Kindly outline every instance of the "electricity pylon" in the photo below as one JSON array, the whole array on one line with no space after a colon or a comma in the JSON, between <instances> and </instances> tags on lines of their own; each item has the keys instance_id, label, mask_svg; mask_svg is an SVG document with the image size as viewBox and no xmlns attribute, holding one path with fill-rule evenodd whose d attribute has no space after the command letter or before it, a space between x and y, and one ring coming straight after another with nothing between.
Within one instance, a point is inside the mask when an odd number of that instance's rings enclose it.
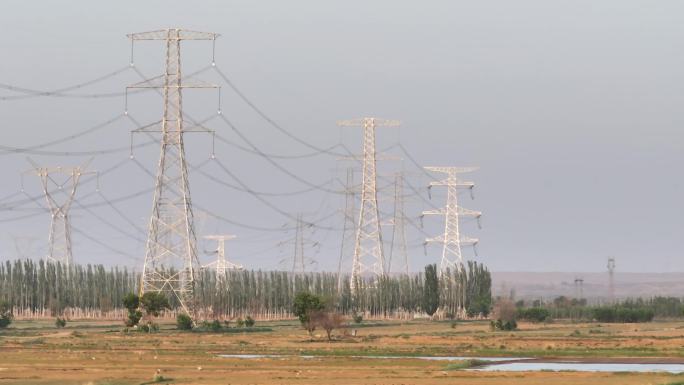
<instances>
[{"instance_id":1,"label":"electricity pylon","mask_svg":"<svg viewBox=\"0 0 684 385\"><path fill-rule=\"evenodd\" d=\"M71 227L69 217L69 211L75 198L80 179L83 175L96 173L93 171L85 171L88 165L81 167L66 168L60 167L40 167L33 163L35 169L31 171L36 175L39 176L44 194L51 214L51 222L49 234L49 246L47 258L48 262L58 262L67 267L73 263L73 259L71 237ZM54 192L63 192L66 197L60 201ZM57 190L52 191L52 186L56 186ZM55 174L62 174L61 178Z\"/></svg>"},{"instance_id":2,"label":"electricity pylon","mask_svg":"<svg viewBox=\"0 0 684 385\"><path fill-rule=\"evenodd\" d=\"M375 278L384 276L385 265L382 242L382 237L380 225L376 185L377 184L376 163L375 129L380 126L394 127L399 125L399 121L379 119L369 117L338 122L338 126L346 126L363 127L363 147L361 204L356 235L354 254L350 283L351 291L355 292L357 280L361 279L364 273L369 272L373 274Z\"/></svg>"},{"instance_id":3,"label":"electricity pylon","mask_svg":"<svg viewBox=\"0 0 684 385\"><path fill-rule=\"evenodd\" d=\"M184 128L182 104L182 89L187 88L217 88L214 85L182 78L181 65L181 40L215 40L219 34L175 29L157 30L127 35L134 42L140 40L160 40L166 42L165 74L134 84L128 88L154 88L162 90L163 102L163 118L158 122L141 128L133 132L161 132L161 147L156 179L154 198L140 289L141 296L146 291L173 293L185 313L192 316L195 274L199 266L184 144L184 132L208 132L202 127Z\"/></svg>"},{"instance_id":4,"label":"electricity pylon","mask_svg":"<svg viewBox=\"0 0 684 385\"><path fill-rule=\"evenodd\" d=\"M404 201L403 188L404 180L402 172L395 175L394 198L394 212L391 224L393 226L392 239L390 245L390 251L388 260L387 271L391 273L392 262L394 257L395 243L398 250L398 256L403 263L403 272L408 275L409 273L409 265L406 234L406 218L404 210Z\"/></svg>"},{"instance_id":5,"label":"electricity pylon","mask_svg":"<svg viewBox=\"0 0 684 385\"><path fill-rule=\"evenodd\" d=\"M611 302L614 302L615 298L614 283L614 278L615 262L615 258L611 257L608 260L607 267L609 275L609 297Z\"/></svg>"},{"instance_id":6,"label":"electricity pylon","mask_svg":"<svg viewBox=\"0 0 684 385\"><path fill-rule=\"evenodd\" d=\"M583 297L583 282L584 282L583 278L575 278L574 282L575 284L575 297L580 301Z\"/></svg>"},{"instance_id":7,"label":"electricity pylon","mask_svg":"<svg viewBox=\"0 0 684 385\"><path fill-rule=\"evenodd\" d=\"M460 229L460 217L465 216L473 217L479 219L482 213L478 211L469 210L459 206L458 201L458 195L459 189L464 188L472 189L474 186L474 182L460 180L457 174L475 171L478 168L444 167L424 167L429 171L447 174L446 178L438 181L434 181L429 184L429 188L436 186L447 186L447 193L446 206L440 209L424 211L422 215L443 215L445 218L445 228L444 233L438 236L430 238L426 238L425 243L436 242L443 244L442 258L440 264L440 274L446 273L448 270L462 272L463 266L462 245L473 245L474 248L479 239L461 236Z\"/></svg>"},{"instance_id":8,"label":"electricity pylon","mask_svg":"<svg viewBox=\"0 0 684 385\"><path fill-rule=\"evenodd\" d=\"M311 224L306 224L303 219L303 213L298 213L295 228L295 236L288 240L279 243L280 245L287 244L293 244L294 248L292 256L292 268L293 278L296 273L306 273L306 265L315 264L316 262L313 258L305 257L305 245L310 245L313 247L319 247L319 242L311 241L305 238L305 226L311 227Z\"/></svg>"},{"instance_id":9,"label":"electricity pylon","mask_svg":"<svg viewBox=\"0 0 684 385\"><path fill-rule=\"evenodd\" d=\"M235 239L236 235L206 235L204 239L217 241L217 249L211 253L217 254L217 258L214 262L201 266L205 269L213 269L216 274L216 281L217 285L226 279L226 270L243 270L243 266L239 264L233 263L227 260L225 250L225 242L228 240Z\"/></svg>"},{"instance_id":10,"label":"electricity pylon","mask_svg":"<svg viewBox=\"0 0 684 385\"><path fill-rule=\"evenodd\" d=\"M355 236L355 229L356 225L355 216L355 199L354 176L354 169L351 167L347 168L345 188L345 205L343 213L343 228L339 260L338 265L338 280L337 285L339 294L342 290L342 271L343 261L347 258L350 253L350 249L353 250L353 240Z\"/></svg>"}]
</instances>

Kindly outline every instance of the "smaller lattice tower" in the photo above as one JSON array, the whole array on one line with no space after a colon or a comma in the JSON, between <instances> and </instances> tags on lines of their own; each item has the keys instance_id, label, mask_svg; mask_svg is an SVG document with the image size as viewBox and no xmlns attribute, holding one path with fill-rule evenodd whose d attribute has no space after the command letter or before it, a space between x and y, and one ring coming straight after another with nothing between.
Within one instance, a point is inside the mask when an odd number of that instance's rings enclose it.
<instances>
[{"instance_id":1,"label":"smaller lattice tower","mask_svg":"<svg viewBox=\"0 0 684 385\"><path fill-rule=\"evenodd\" d=\"M217 248L211 253L216 255L217 257L215 261L201 267L205 269L213 269L216 275L217 285L221 282L225 281L227 272L229 270L243 270L243 266L229 261L226 256L226 251L225 244L227 240L231 240L237 237L234 235L206 235L204 239L217 241Z\"/></svg>"},{"instance_id":2,"label":"smaller lattice tower","mask_svg":"<svg viewBox=\"0 0 684 385\"><path fill-rule=\"evenodd\" d=\"M426 238L425 243L435 242L443 244L443 249L439 273L443 274L449 271L453 272L456 271L461 272L464 267L463 264L462 245L472 245L473 247L478 243L478 239L462 236L460 229L460 217L473 217L479 219L483 213L463 208L459 205L458 196L460 189L471 189L475 186L474 182L467 181L463 181L457 176L460 174L477 170L477 168L445 167L425 167L426 170L438 173L443 173L447 175L445 179L434 181L429 184L429 188L435 186L447 186L447 192L446 205L440 209L424 211L422 215L440 215L445 217L445 229L443 234L430 238Z\"/></svg>"},{"instance_id":3,"label":"smaller lattice tower","mask_svg":"<svg viewBox=\"0 0 684 385\"><path fill-rule=\"evenodd\" d=\"M616 266L614 257L609 257L608 260L607 265L609 282L608 280L608 286L609 298L611 302L615 301L614 278L614 271Z\"/></svg>"},{"instance_id":4,"label":"smaller lattice tower","mask_svg":"<svg viewBox=\"0 0 684 385\"><path fill-rule=\"evenodd\" d=\"M575 286L575 295L576 299L580 300L584 297L583 292L583 282L584 282L583 278L575 278L574 282Z\"/></svg>"},{"instance_id":5,"label":"smaller lattice tower","mask_svg":"<svg viewBox=\"0 0 684 385\"><path fill-rule=\"evenodd\" d=\"M88 166L71 168L57 167L40 167L34 164L34 169L30 171L39 177L51 217L51 222L49 234L49 247L46 259L50 262L58 262L67 267L73 263L73 258L71 238L71 229L69 211L74 200L81 177L86 174L94 174L94 171L84 171Z\"/></svg>"},{"instance_id":6,"label":"smaller lattice tower","mask_svg":"<svg viewBox=\"0 0 684 385\"><path fill-rule=\"evenodd\" d=\"M402 173L395 174L394 189L394 210L393 217L391 221L393 228L387 267L387 272L391 272L393 260L399 260L401 264L401 272L409 275L409 266L407 241L406 232L406 218L404 208L404 194L403 189L404 181L404 177Z\"/></svg>"},{"instance_id":7,"label":"smaller lattice tower","mask_svg":"<svg viewBox=\"0 0 684 385\"><path fill-rule=\"evenodd\" d=\"M295 227L295 235L290 239L280 242L279 245L290 244L294 246L293 253L291 259L291 270L293 277L297 274L301 273L305 273L307 269L307 265L312 265L316 264L316 260L314 258L305 256L305 249L307 245L313 248L318 248L320 247L319 243L308 239L305 234L306 229L312 227L313 225L304 221L304 213L298 213L296 217ZM281 263L286 263L289 258L281 259Z\"/></svg>"},{"instance_id":8,"label":"smaller lattice tower","mask_svg":"<svg viewBox=\"0 0 684 385\"><path fill-rule=\"evenodd\" d=\"M344 195L345 203L343 211L343 227L337 275L338 279L337 286L338 294L342 291L342 283L343 273L342 275L343 263L345 260L352 259L350 257L354 247L354 237L356 224L355 215L355 197L356 197L354 185L354 170L352 167L348 167L346 171L346 178Z\"/></svg>"}]
</instances>

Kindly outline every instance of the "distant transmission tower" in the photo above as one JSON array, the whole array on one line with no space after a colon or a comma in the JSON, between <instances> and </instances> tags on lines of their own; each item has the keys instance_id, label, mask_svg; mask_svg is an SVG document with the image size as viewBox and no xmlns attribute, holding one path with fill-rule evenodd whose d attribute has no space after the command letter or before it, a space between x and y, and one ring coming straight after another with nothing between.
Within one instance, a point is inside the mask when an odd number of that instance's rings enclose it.
<instances>
[{"instance_id":1,"label":"distant transmission tower","mask_svg":"<svg viewBox=\"0 0 684 385\"><path fill-rule=\"evenodd\" d=\"M338 278L337 287L338 285L338 293L342 292L342 273L343 261L348 258L354 248L353 243L356 231L355 230L356 225L355 216L355 197L356 195L354 185L354 168L348 167L346 173L345 194L345 205L343 213L343 228L337 274Z\"/></svg>"},{"instance_id":2,"label":"distant transmission tower","mask_svg":"<svg viewBox=\"0 0 684 385\"><path fill-rule=\"evenodd\" d=\"M218 34L175 29L168 29L155 31L131 34L127 36L134 42L140 40L160 40L165 42L166 48L165 70L164 74L133 85L128 88L157 88L162 90L163 98L163 116L160 122L139 129L134 132L161 132L161 145L154 196L140 290L141 295L147 291L172 293L177 298L182 309L192 315L195 273L199 266L197 251L183 134L190 131L208 132L202 127L190 130L184 127L182 108L182 88L216 88L216 86L181 78L181 40L207 40L214 41Z\"/></svg>"},{"instance_id":3,"label":"distant transmission tower","mask_svg":"<svg viewBox=\"0 0 684 385\"><path fill-rule=\"evenodd\" d=\"M462 237L460 231L460 217L465 216L474 217L479 220L482 212L469 210L459 206L458 201L458 195L459 189L464 188L472 189L474 186L474 182L466 181L461 181L457 176L461 173L471 172L477 170L477 168L443 167L425 167L425 169L433 172L444 173L447 177L439 181L430 182L429 187L438 186L447 186L447 193L446 206L440 209L424 211L422 215L443 215L445 218L445 228L444 233L438 236L426 239L425 243L434 242L443 243L443 249L442 258L440 264L440 273L446 273L447 270L454 271L462 271L463 267L462 245L469 245L475 246L478 242L477 238Z\"/></svg>"},{"instance_id":4,"label":"distant transmission tower","mask_svg":"<svg viewBox=\"0 0 684 385\"><path fill-rule=\"evenodd\" d=\"M392 262L394 258L395 244L397 248L399 260L403 262L402 272L408 275L409 271L409 265L406 232L406 218L404 210L404 198L403 187L404 181L402 172L395 175L394 202L394 213L392 221L393 230L388 261L387 272L391 272Z\"/></svg>"},{"instance_id":5,"label":"distant transmission tower","mask_svg":"<svg viewBox=\"0 0 684 385\"><path fill-rule=\"evenodd\" d=\"M363 169L361 196L361 205L359 214L350 284L351 290L355 292L357 280L361 279L364 273L371 272L376 278L384 276L385 263L383 254L382 237L380 225L376 185L377 181L376 166L375 127L386 126L392 127L400 125L398 121L370 118L363 118L337 122L341 126L358 126L363 127Z\"/></svg>"},{"instance_id":6,"label":"distant transmission tower","mask_svg":"<svg viewBox=\"0 0 684 385\"><path fill-rule=\"evenodd\" d=\"M226 272L229 270L243 270L243 265L233 263L227 260L226 255L225 242L228 240L235 239L236 235L209 235L204 237L204 239L213 240L217 241L217 248L213 253L217 254L217 258L214 262L201 266L206 269L208 268L213 269L216 273L217 284L220 282L225 281L226 277Z\"/></svg>"},{"instance_id":7,"label":"distant transmission tower","mask_svg":"<svg viewBox=\"0 0 684 385\"><path fill-rule=\"evenodd\" d=\"M305 223L303 219L303 213L298 213L295 228L295 236L289 240L280 243L281 245L290 243L293 244L294 248L292 256L292 274L301 273L305 273L307 265L315 264L315 260L309 257L305 257L305 245L309 245L313 247L318 247L320 243L312 241L305 238L305 227L311 225Z\"/></svg>"},{"instance_id":8,"label":"distant transmission tower","mask_svg":"<svg viewBox=\"0 0 684 385\"><path fill-rule=\"evenodd\" d=\"M614 271L616 266L615 262L615 258L611 257L608 260L607 266L609 277L609 297L611 302L615 302L614 280Z\"/></svg>"},{"instance_id":9,"label":"distant transmission tower","mask_svg":"<svg viewBox=\"0 0 684 385\"><path fill-rule=\"evenodd\" d=\"M34 164L34 170L31 171L39 176L44 194L51 214L51 222L49 236L49 246L47 260L51 262L58 262L65 266L69 266L73 263L73 259L71 237L71 227L69 217L69 211L74 200L81 176L94 173L94 171L86 172L87 166L70 168L56 167L39 167ZM63 192L66 197L61 200L52 191L53 187L57 187L57 192Z\"/></svg>"},{"instance_id":10,"label":"distant transmission tower","mask_svg":"<svg viewBox=\"0 0 684 385\"><path fill-rule=\"evenodd\" d=\"M575 278L574 282L575 284L575 297L580 301L583 297L583 281L585 281L581 278Z\"/></svg>"}]
</instances>

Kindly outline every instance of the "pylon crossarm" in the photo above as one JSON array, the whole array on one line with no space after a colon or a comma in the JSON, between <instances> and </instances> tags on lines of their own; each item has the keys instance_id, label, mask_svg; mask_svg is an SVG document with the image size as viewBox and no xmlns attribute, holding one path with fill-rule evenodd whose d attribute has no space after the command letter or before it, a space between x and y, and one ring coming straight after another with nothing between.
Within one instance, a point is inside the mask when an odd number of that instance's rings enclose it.
<instances>
[{"instance_id":1,"label":"pylon crossarm","mask_svg":"<svg viewBox=\"0 0 684 385\"><path fill-rule=\"evenodd\" d=\"M159 30L129 34L126 36L132 40L165 40L169 39L169 34L172 33L175 35L177 40L214 40L220 36L220 34L207 32L203 32L180 29L163 29Z\"/></svg>"},{"instance_id":2,"label":"pylon crossarm","mask_svg":"<svg viewBox=\"0 0 684 385\"><path fill-rule=\"evenodd\" d=\"M466 216L471 217L478 218L482 216L482 212L468 209L459 206L458 209L458 214L461 216Z\"/></svg>"},{"instance_id":3,"label":"pylon crossarm","mask_svg":"<svg viewBox=\"0 0 684 385\"><path fill-rule=\"evenodd\" d=\"M377 127L381 126L386 127L396 127L402 124L397 120L393 120L373 118L355 118L357 119L343 120L337 121L337 125L343 127L356 127L363 126L371 122Z\"/></svg>"},{"instance_id":4,"label":"pylon crossarm","mask_svg":"<svg viewBox=\"0 0 684 385\"><path fill-rule=\"evenodd\" d=\"M479 239L475 238L467 237L461 237L460 240L460 244L463 245L475 245L479 243Z\"/></svg>"},{"instance_id":5,"label":"pylon crossarm","mask_svg":"<svg viewBox=\"0 0 684 385\"><path fill-rule=\"evenodd\" d=\"M422 215L445 215L446 211L444 208L440 208L442 209L430 210L426 210L422 212Z\"/></svg>"},{"instance_id":6,"label":"pylon crossarm","mask_svg":"<svg viewBox=\"0 0 684 385\"><path fill-rule=\"evenodd\" d=\"M428 166L423 168L429 171L450 174L455 174L466 173L476 171L480 168L478 167L448 167L432 166Z\"/></svg>"},{"instance_id":7,"label":"pylon crossarm","mask_svg":"<svg viewBox=\"0 0 684 385\"><path fill-rule=\"evenodd\" d=\"M459 188L471 188L475 186L475 183L470 181L461 181L459 180L455 181L447 179L444 180L431 182L429 184L430 187L437 186L453 186Z\"/></svg>"},{"instance_id":8,"label":"pylon crossarm","mask_svg":"<svg viewBox=\"0 0 684 385\"><path fill-rule=\"evenodd\" d=\"M447 237L443 234L438 236L426 238L425 241L427 243L434 243L432 242L444 243L446 238Z\"/></svg>"}]
</instances>

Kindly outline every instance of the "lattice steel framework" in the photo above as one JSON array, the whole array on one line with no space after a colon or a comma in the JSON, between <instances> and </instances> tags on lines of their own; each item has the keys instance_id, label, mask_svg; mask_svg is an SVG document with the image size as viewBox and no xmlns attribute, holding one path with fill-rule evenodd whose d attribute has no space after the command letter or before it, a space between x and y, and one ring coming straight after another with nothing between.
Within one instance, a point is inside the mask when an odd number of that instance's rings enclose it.
<instances>
[{"instance_id":1,"label":"lattice steel framework","mask_svg":"<svg viewBox=\"0 0 684 385\"><path fill-rule=\"evenodd\" d=\"M345 199L345 206L343 210L343 214L344 218L339 260L337 274L338 278L337 287L338 293L342 293L342 275L343 262L350 256L355 244L354 239L356 235L355 202L356 194L354 184L354 170L352 167L348 167L346 171L346 176L345 191L344 195Z\"/></svg>"},{"instance_id":2,"label":"lattice steel framework","mask_svg":"<svg viewBox=\"0 0 684 385\"><path fill-rule=\"evenodd\" d=\"M154 88L161 89L163 100L163 117L160 121L137 130L134 132L161 132L161 146L157 172L153 205L149 228L140 294L149 291L173 293L183 311L191 315L193 309L195 273L199 266L197 251L183 134L191 131L208 132L202 127L194 127L190 130L184 127L182 103L182 89L187 88L216 88L216 86L199 81L183 79L181 69L181 40L214 40L219 36L214 33L191 31L180 29L167 29L127 35L133 42L141 40L160 40L166 43L165 73L161 75L130 86L129 88Z\"/></svg>"},{"instance_id":3,"label":"lattice steel framework","mask_svg":"<svg viewBox=\"0 0 684 385\"><path fill-rule=\"evenodd\" d=\"M426 170L438 173L443 173L448 176L444 179L431 182L428 187L439 186L447 186L447 195L446 204L442 209L424 211L422 215L443 215L445 218L445 228L444 233L438 236L430 238L426 238L426 243L435 242L443 244L443 250L440 265L440 273L444 273L448 270L461 272L463 268L463 264L462 245L471 245L475 246L479 239L462 236L460 230L460 216L476 217L479 221L482 212L469 210L459 206L458 199L459 189L465 188L470 189L474 188L474 183L469 181L463 181L458 178L458 174L475 171L478 168L448 167L425 167Z\"/></svg>"},{"instance_id":4,"label":"lattice steel framework","mask_svg":"<svg viewBox=\"0 0 684 385\"><path fill-rule=\"evenodd\" d=\"M406 232L406 218L404 210L404 195L403 191L404 177L402 173L397 173L395 176L394 201L394 212L391 224L393 226L392 239L390 245L390 251L387 270L390 273L393 259L398 259L403 263L402 272L409 275L409 266L407 241Z\"/></svg>"},{"instance_id":5,"label":"lattice steel framework","mask_svg":"<svg viewBox=\"0 0 684 385\"><path fill-rule=\"evenodd\" d=\"M380 224L376 184L377 184L376 163L375 129L380 126L392 127L400 125L398 121L367 117L367 118L349 120L337 122L341 126L350 126L363 127L363 145L362 178L361 198L352 269L350 280L351 289L354 294L357 281L367 272L372 273L376 278L384 276L385 264Z\"/></svg>"},{"instance_id":6,"label":"lattice steel framework","mask_svg":"<svg viewBox=\"0 0 684 385\"><path fill-rule=\"evenodd\" d=\"M84 170L88 167L81 167L66 168L60 167L39 167L34 164L34 170L31 171L40 178L43 191L49 209L51 214L51 222L49 234L49 246L47 260L51 262L58 262L67 267L73 263L73 258L71 236L71 229L69 215L69 211L75 198L80 179L83 175L95 173L92 171L88 172ZM66 197L62 200L55 196L55 192L63 192ZM62 175L62 178L58 177L58 173ZM52 187L58 187L54 190Z\"/></svg>"},{"instance_id":7,"label":"lattice steel framework","mask_svg":"<svg viewBox=\"0 0 684 385\"><path fill-rule=\"evenodd\" d=\"M615 258L611 257L609 259L608 257L607 267L609 275L608 290L609 288L609 297L611 302L615 301L614 279L614 271L616 266L615 262Z\"/></svg>"},{"instance_id":8,"label":"lattice steel framework","mask_svg":"<svg viewBox=\"0 0 684 385\"><path fill-rule=\"evenodd\" d=\"M217 241L217 248L213 253L217 255L217 259L214 261L201 267L207 269L212 269L215 271L217 280L217 285L226 279L226 270L243 270L243 265L230 262L226 257L225 241L237 238L235 235L206 235L204 239Z\"/></svg>"}]
</instances>

